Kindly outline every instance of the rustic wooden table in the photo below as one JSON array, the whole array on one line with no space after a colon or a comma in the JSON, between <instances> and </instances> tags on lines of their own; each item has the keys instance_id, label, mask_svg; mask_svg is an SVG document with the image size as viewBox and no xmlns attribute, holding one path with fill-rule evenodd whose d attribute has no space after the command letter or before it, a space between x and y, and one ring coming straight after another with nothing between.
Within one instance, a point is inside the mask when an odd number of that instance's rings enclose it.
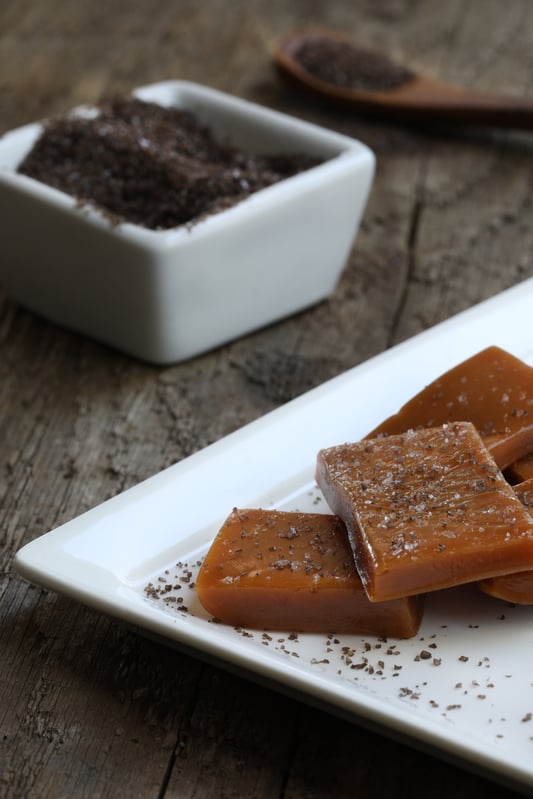
<instances>
[{"instance_id":1,"label":"rustic wooden table","mask_svg":"<svg viewBox=\"0 0 533 799\"><path fill-rule=\"evenodd\" d=\"M319 24L351 32L360 41L406 57L412 63L466 85L525 93L533 82L533 31L528 0L449 0L331 0L327 3L274 0L173 0L86 2L82 0L4 0L0 8L0 131L101 96L167 77L203 82L360 138L375 151L378 161L376 180L358 241L334 296L319 306L192 361L169 368L153 368L51 324L14 305L0 292L0 657L0 795L19 797L329 797L510 797L515 794L467 772L147 640L124 629L119 623L18 577L11 567L13 553L24 543L188 455L325 380L469 306L533 275L531 207L533 148L531 135L408 129L314 106L279 83L268 52L281 33L304 24Z\"/></svg>"}]
</instances>

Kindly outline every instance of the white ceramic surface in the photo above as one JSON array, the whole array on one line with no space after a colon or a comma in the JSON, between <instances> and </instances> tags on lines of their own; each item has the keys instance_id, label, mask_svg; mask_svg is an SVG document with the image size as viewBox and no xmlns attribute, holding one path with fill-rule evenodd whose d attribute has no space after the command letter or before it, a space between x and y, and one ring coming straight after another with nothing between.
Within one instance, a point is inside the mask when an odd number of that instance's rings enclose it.
<instances>
[{"instance_id":1,"label":"white ceramic surface","mask_svg":"<svg viewBox=\"0 0 533 799\"><path fill-rule=\"evenodd\" d=\"M15 565L24 577L62 592L152 634L198 652L202 657L215 658L353 719L374 725L508 782L531 795L533 783L533 607L510 607L483 594L471 586L429 595L420 634L409 640L384 642L352 636L299 635L296 641L276 633L269 642L260 632L246 633L211 622L199 605L189 579L221 523L234 506L328 511L313 480L316 452L322 447L360 438L441 372L490 344L497 344L533 364L533 339L530 328L533 291L532 279L353 369L24 547L17 555ZM177 584L184 577L183 588L160 600L146 596L146 585Z\"/></svg>"},{"instance_id":2,"label":"white ceramic surface","mask_svg":"<svg viewBox=\"0 0 533 799\"><path fill-rule=\"evenodd\" d=\"M320 301L333 291L354 240L372 180L375 157L360 142L208 88L186 82L168 81L137 89L136 94L146 100L191 110L223 140L255 152L302 152L329 159L324 163L263 190L235 206L188 227L156 232L131 224L114 225L89 207L78 208L75 199L16 172L17 167L41 130L40 124L26 126L0 137L0 217L2 221L2 258L0 262L0 281L15 300L51 320L94 337L145 360L161 364L181 361Z\"/></svg>"}]
</instances>

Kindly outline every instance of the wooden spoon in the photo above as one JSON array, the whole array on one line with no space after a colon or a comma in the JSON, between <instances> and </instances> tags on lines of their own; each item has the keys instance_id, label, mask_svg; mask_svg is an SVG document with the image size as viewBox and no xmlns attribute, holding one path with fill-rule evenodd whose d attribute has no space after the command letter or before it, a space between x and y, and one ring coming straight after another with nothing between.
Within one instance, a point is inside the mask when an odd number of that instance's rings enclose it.
<instances>
[{"instance_id":1,"label":"wooden spoon","mask_svg":"<svg viewBox=\"0 0 533 799\"><path fill-rule=\"evenodd\" d=\"M533 98L495 94L465 89L414 72L390 60L384 55L357 47L348 37L338 33L321 31L317 32L292 32L279 43L273 55L274 61L283 76L311 95L331 103L349 106L362 111L396 119L444 124L456 124L523 129L533 129ZM340 85L339 75L335 74L337 56L340 51L344 60L340 60L340 69L347 61L350 74L360 67L362 73L356 83L344 80L348 85ZM334 79L324 79L324 69L333 70Z\"/></svg>"}]
</instances>

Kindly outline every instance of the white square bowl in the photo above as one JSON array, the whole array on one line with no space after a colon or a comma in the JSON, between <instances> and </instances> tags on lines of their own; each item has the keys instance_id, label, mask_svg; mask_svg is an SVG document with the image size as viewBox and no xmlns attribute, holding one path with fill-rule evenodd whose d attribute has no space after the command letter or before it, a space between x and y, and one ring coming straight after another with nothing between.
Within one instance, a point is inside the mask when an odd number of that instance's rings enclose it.
<instances>
[{"instance_id":1,"label":"white square bowl","mask_svg":"<svg viewBox=\"0 0 533 799\"><path fill-rule=\"evenodd\" d=\"M144 100L191 110L219 139L248 151L265 153L298 152L326 159L323 163L260 191L232 207L190 225L157 232L131 223L114 224L94 208L80 205L70 196L15 171L43 128L40 122L20 128L0 137L0 218L2 222L2 257L0 261L0 281L12 299L52 321L78 331L151 363L166 364L182 361L320 301L333 291L349 254L370 189L374 168L373 152L358 141L203 86L187 82L166 81L137 89L134 94Z\"/></svg>"}]
</instances>

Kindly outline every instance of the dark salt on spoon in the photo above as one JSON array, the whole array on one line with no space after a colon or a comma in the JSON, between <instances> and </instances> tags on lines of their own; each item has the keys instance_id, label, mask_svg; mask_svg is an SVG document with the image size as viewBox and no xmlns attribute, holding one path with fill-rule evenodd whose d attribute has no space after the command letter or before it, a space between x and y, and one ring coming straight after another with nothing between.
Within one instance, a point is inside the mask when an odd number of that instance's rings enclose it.
<instances>
[{"instance_id":1,"label":"dark salt on spoon","mask_svg":"<svg viewBox=\"0 0 533 799\"><path fill-rule=\"evenodd\" d=\"M405 67L394 62L382 54L378 52L354 46L350 41L333 38L306 36L293 54L300 65L311 75L317 79L340 88L370 91L383 91L395 88L414 78L416 73Z\"/></svg>"},{"instance_id":2,"label":"dark salt on spoon","mask_svg":"<svg viewBox=\"0 0 533 799\"><path fill-rule=\"evenodd\" d=\"M280 72L294 84L311 95L331 103L344 105L388 118L429 123L471 125L523 129L533 129L533 98L493 94L461 88L417 73L378 52L358 47L346 36L332 32L297 32L287 35L274 51L274 60Z\"/></svg>"}]
</instances>

